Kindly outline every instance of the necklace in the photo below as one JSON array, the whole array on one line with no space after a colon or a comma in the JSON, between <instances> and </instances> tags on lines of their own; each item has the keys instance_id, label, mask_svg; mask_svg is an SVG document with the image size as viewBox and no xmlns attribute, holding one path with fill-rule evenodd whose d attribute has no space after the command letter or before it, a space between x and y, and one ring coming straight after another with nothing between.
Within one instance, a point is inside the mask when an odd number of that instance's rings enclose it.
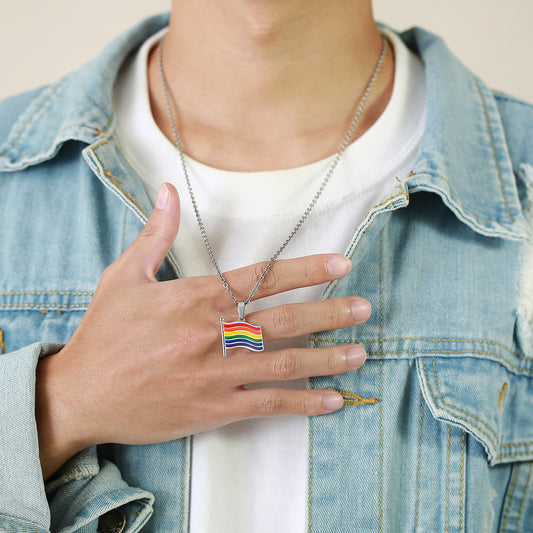
<instances>
[{"instance_id":1,"label":"necklace","mask_svg":"<svg viewBox=\"0 0 533 533\"><path fill-rule=\"evenodd\" d=\"M253 298L275 261L295 235L308 217L325 189L350 141L363 113L370 95L383 65L387 49L387 39L382 35L382 49L370 79L361 98L348 131L324 178L304 212L289 234L272 256L247 297L245 301L239 301L235 296L223 274L217 262L204 225L192 187L171 103L170 95L163 70L162 53L165 37L159 41L157 53L158 70L164 94L167 112L171 125L175 144L178 151L181 166L186 182L189 195L199 229L205 246L215 269L223 286L231 299L237 306L239 318L237 322L226 323L224 317L220 317L223 352L223 356L227 358L227 350L231 348L243 347L253 351L262 351L264 347L261 327L250 324L245 319L245 307Z\"/></svg>"}]
</instances>

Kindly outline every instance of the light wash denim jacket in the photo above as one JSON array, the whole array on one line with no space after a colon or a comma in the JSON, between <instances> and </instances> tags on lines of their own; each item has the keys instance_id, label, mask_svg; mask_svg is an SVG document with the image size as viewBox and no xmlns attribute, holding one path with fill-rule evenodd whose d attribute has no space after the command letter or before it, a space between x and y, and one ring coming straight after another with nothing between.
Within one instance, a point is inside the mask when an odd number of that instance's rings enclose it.
<instances>
[{"instance_id":1,"label":"light wash denim jacket","mask_svg":"<svg viewBox=\"0 0 533 533\"><path fill-rule=\"evenodd\" d=\"M347 277L329 286L326 296L360 295L372 302L373 314L365 325L311 336L312 346L362 342L368 351L368 362L357 372L311 380L311 387L330 387L343 392L347 405L337 413L309 419L307 522L309 532L533 532L533 248L530 240L533 192L533 107L491 91L453 57L439 38L417 29L402 35L408 46L423 57L427 76L427 126L418 160L409 176L400 176L398 192L375 207L355 234L349 253L354 267ZM35 367L39 359L69 340L87 307L103 271L138 234L152 208L139 179L120 150L112 107L112 87L121 62L146 39L167 23L167 15L150 19L114 41L96 60L52 85L0 103L0 531L31 532L96 532L100 515L110 519L99 530L129 532L175 532L188 530L191 438L150 446L107 446L89 449L75 457L46 486L41 477L34 409ZM179 276L179 258L168 257L160 272L161 280Z\"/></svg>"}]
</instances>

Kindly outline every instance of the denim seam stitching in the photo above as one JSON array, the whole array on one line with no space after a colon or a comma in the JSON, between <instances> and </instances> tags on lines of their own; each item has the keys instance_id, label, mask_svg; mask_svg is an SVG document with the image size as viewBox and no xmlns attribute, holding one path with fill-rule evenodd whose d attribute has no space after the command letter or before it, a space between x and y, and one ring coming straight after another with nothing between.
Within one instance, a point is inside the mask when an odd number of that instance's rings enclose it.
<instances>
[{"instance_id":1,"label":"denim seam stitching","mask_svg":"<svg viewBox=\"0 0 533 533\"><path fill-rule=\"evenodd\" d=\"M416 337L404 337L406 338L362 339L358 339L359 343L395 342L402 341L415 341L419 340L421 341L444 342L469 342L482 343L495 346L499 346L511 355L522 360L529 360L533 361L533 357L520 357L504 345L495 341L492 341L480 339L470 339L466 338L462 339L446 339L438 338ZM317 337L319 336L315 333L310 337L317 341L323 341L337 343L352 343L352 340L342 340ZM484 353L498 355L494 352L484 352L486 351L478 352L471 352L474 353ZM392 351L384 352L385 353L398 353Z\"/></svg>"},{"instance_id":2,"label":"denim seam stitching","mask_svg":"<svg viewBox=\"0 0 533 533\"><path fill-rule=\"evenodd\" d=\"M99 128L92 126L84 124L71 124L59 130L54 141L51 146L54 148L63 142L74 140L74 141L79 140L74 137L70 137L66 139L60 141L56 140L61 137L63 133L73 128L82 128L94 132L93 137L99 136L102 132ZM27 159L31 159L37 156L41 156L47 152L51 147L44 147L46 148L41 148L30 153L25 153L24 156ZM4 155L0 153L0 156Z\"/></svg>"},{"instance_id":3,"label":"denim seam stitching","mask_svg":"<svg viewBox=\"0 0 533 533\"><path fill-rule=\"evenodd\" d=\"M114 136L113 134L109 136L113 139L113 143L114 143L117 150L123 158L128 164L132 169L134 169L133 168L128 158L125 154L120 146L119 142L118 141L116 137L115 139L115 134Z\"/></svg>"},{"instance_id":4,"label":"denim seam stitching","mask_svg":"<svg viewBox=\"0 0 533 533\"><path fill-rule=\"evenodd\" d=\"M94 146L93 151L102 168L106 177L112 185L113 185L125 195L128 200L132 202L147 219L148 217L144 211L134 198L120 186L119 182L124 184L124 181L112 174L105 166L103 162L97 153L97 150L106 144L112 139L116 149L121 153L120 149L113 135L104 139Z\"/></svg>"},{"instance_id":5,"label":"denim seam stitching","mask_svg":"<svg viewBox=\"0 0 533 533\"><path fill-rule=\"evenodd\" d=\"M392 202L397 200L400 199L409 199L409 193L403 191L398 193L383 200L380 203L373 206L373 209L378 209L386 206L392 204ZM410 173L409 177L414 174ZM352 254L350 255L353 255L353 251Z\"/></svg>"},{"instance_id":6,"label":"denim seam stitching","mask_svg":"<svg viewBox=\"0 0 533 533\"><path fill-rule=\"evenodd\" d=\"M383 532L382 531L383 499L383 396L383 369L382 344L380 341L380 373L379 396L380 432L380 438L379 442L380 454L379 485L379 533ZM380 323L379 336L381 340L383 329L383 238L385 227L381 230L380 247Z\"/></svg>"},{"instance_id":7,"label":"denim seam stitching","mask_svg":"<svg viewBox=\"0 0 533 533\"><path fill-rule=\"evenodd\" d=\"M6 304L0 303L0 308L27 308L31 307L36 308L41 308L45 307L52 308L58 307L63 308L83 308L88 306L88 303L82 304L69 304L71 305L63 304L41 304L37 303L27 304Z\"/></svg>"},{"instance_id":8,"label":"denim seam stitching","mask_svg":"<svg viewBox=\"0 0 533 533\"><path fill-rule=\"evenodd\" d=\"M450 455L450 446L451 432L451 428L449 425L447 428L447 448L446 471L446 494L445 517L445 529L446 533L448 533L449 529L449 477Z\"/></svg>"},{"instance_id":9,"label":"denim seam stitching","mask_svg":"<svg viewBox=\"0 0 533 533\"><path fill-rule=\"evenodd\" d=\"M479 427L474 423L456 414L452 414L457 418L468 424L468 423L475 427L479 431L489 440L490 444L494 445L492 439L484 430ZM436 404L435 397L432 389L429 385L430 381L427 372L426 364L425 359L427 358L422 358L423 363L423 367L425 375L428 385L428 390L431 397L434 403ZM469 413L464 413L467 414Z\"/></svg>"},{"instance_id":10,"label":"denim seam stitching","mask_svg":"<svg viewBox=\"0 0 533 533\"><path fill-rule=\"evenodd\" d=\"M516 222L515 221L511 214L508 203L503 181L500 165L497 156L495 148L494 139L485 100L482 93L478 80L474 78L475 83L482 103L488 132L491 143L491 146L498 173L500 183L501 191L505 205L506 210L509 217L512 223Z\"/></svg>"},{"instance_id":11,"label":"denim seam stitching","mask_svg":"<svg viewBox=\"0 0 533 533\"><path fill-rule=\"evenodd\" d=\"M108 119L102 131L99 127L93 128L91 128L95 130L94 137L103 136L107 135L107 130L109 129L112 122L113 117L113 113L111 112L108 117Z\"/></svg>"},{"instance_id":12,"label":"denim seam stitching","mask_svg":"<svg viewBox=\"0 0 533 533\"><path fill-rule=\"evenodd\" d=\"M41 529L37 529L36 526L29 527L21 523L18 523L11 520L4 515L0 515L0 519L6 523L17 527L21 527L26 530L27 530L32 533L40 533L46 530Z\"/></svg>"},{"instance_id":13,"label":"denim seam stitching","mask_svg":"<svg viewBox=\"0 0 533 533\"><path fill-rule=\"evenodd\" d=\"M502 533L505 533L507 526L507 521L510 509L513 494L515 485L517 480L519 467L518 465L514 465L513 470L513 475L512 479L511 484L507 498L507 503L503 520L502 529Z\"/></svg>"},{"instance_id":14,"label":"denim seam stitching","mask_svg":"<svg viewBox=\"0 0 533 533\"><path fill-rule=\"evenodd\" d=\"M462 353L471 354L478 354L489 355L504 362L509 367L519 372L533 373L533 369L522 368L512 364L502 356L493 352L474 350L443 350L435 349L433 350L393 350L389 351L367 352L367 356L390 354L436 354L434 353L443 354L458 354ZM353 342L349 340L344 341L333 339L322 338L318 341L324 342L328 342L340 344L350 344ZM360 341L358 342L362 343L365 341Z\"/></svg>"},{"instance_id":15,"label":"denim seam stitching","mask_svg":"<svg viewBox=\"0 0 533 533\"><path fill-rule=\"evenodd\" d=\"M488 222L496 224L503 225L500 221L484 217L478 214L471 209L467 208L460 199L460 195L457 194L450 184L449 180L444 176L438 173L430 171L424 171L413 174L413 176L427 175L431 177L435 177L441 179L447 183L449 187L449 199L454 201L460 208L464 213L474 217L485 222ZM424 189L420 189L426 192L431 192L440 196L440 193L444 194L444 192L433 189L428 190ZM416 194L416 189L421 186L413 185L413 190Z\"/></svg>"},{"instance_id":16,"label":"denim seam stitching","mask_svg":"<svg viewBox=\"0 0 533 533\"><path fill-rule=\"evenodd\" d=\"M437 375L435 357L432 358L433 364L435 385L440 399L445 406L451 409L453 409L463 414L471 417L483 425L494 437L493 444L499 443L499 439L495 431L485 422L474 415L468 412L456 407L449 404L443 399L438 383L438 379Z\"/></svg>"},{"instance_id":17,"label":"denim seam stitching","mask_svg":"<svg viewBox=\"0 0 533 533\"><path fill-rule=\"evenodd\" d=\"M312 495L313 473L313 455L312 457L313 449L313 418L309 417L309 438L308 461L308 469L309 467L308 476L308 514L307 518L308 524L308 533L311 533L312 527ZM309 381L310 383L310 388L314 390L314 378L311 377ZM316 348L316 342L314 347Z\"/></svg>"},{"instance_id":18,"label":"denim seam stitching","mask_svg":"<svg viewBox=\"0 0 533 533\"><path fill-rule=\"evenodd\" d=\"M185 443L185 439L182 439L182 465L181 486L180 509L180 531L183 532L184 530L184 510L185 488L185 466L187 459L186 454Z\"/></svg>"},{"instance_id":19,"label":"denim seam stitching","mask_svg":"<svg viewBox=\"0 0 533 533\"><path fill-rule=\"evenodd\" d=\"M0 354L2 355L6 353L6 350L5 337L3 329L0 328Z\"/></svg>"},{"instance_id":20,"label":"denim seam stitching","mask_svg":"<svg viewBox=\"0 0 533 533\"><path fill-rule=\"evenodd\" d=\"M404 191L406 192L401 192L394 196L388 198L373 208L378 208L384 206L387 202L397 199L395 198L405 197L409 200L409 191ZM351 260L357 249L361 241L362 235L361 235L354 247L353 243L353 239L350 243L349 253L347 254L347 258ZM334 287L338 282L338 280L334 280L333 285ZM362 232L365 233L366 229ZM413 174L411 172L410 176Z\"/></svg>"},{"instance_id":21,"label":"denim seam stitching","mask_svg":"<svg viewBox=\"0 0 533 533\"><path fill-rule=\"evenodd\" d=\"M398 354L402 353L421 354L457 354L461 353L490 355L504 362L508 366L520 372L533 373L533 369L520 368L508 362L506 359L499 355L491 352L482 351L466 350L399 350L395 351L373 352L367 352L367 355L370 356L384 354Z\"/></svg>"},{"instance_id":22,"label":"denim seam stitching","mask_svg":"<svg viewBox=\"0 0 533 533\"><path fill-rule=\"evenodd\" d=\"M418 526L419 505L420 495L420 473L421 465L422 443L423 428L424 406L423 396L421 400L419 434L418 447L417 469L416 480L416 490L415 513L415 518L414 533L416 533Z\"/></svg>"},{"instance_id":23,"label":"denim seam stitching","mask_svg":"<svg viewBox=\"0 0 533 533\"><path fill-rule=\"evenodd\" d=\"M460 516L460 521L459 519L460 527L460 533L464 532L464 499L465 489L464 484L465 480L464 477L465 455L466 433L464 430L462 433L461 457L460 472L460 495L459 493L460 506L459 510Z\"/></svg>"},{"instance_id":24,"label":"denim seam stitching","mask_svg":"<svg viewBox=\"0 0 533 533\"><path fill-rule=\"evenodd\" d=\"M525 442L521 442L513 444L505 444L501 445L501 448L512 447L519 445L533 445L533 441L529 441Z\"/></svg>"},{"instance_id":25,"label":"denim seam stitching","mask_svg":"<svg viewBox=\"0 0 533 533\"><path fill-rule=\"evenodd\" d=\"M520 506L517 521L517 526L515 532L515 533L519 533L519 528L524 504L532 475L533 469L533 462L532 462L529 469L529 472L528 476L524 490Z\"/></svg>"},{"instance_id":26,"label":"denim seam stitching","mask_svg":"<svg viewBox=\"0 0 533 533\"><path fill-rule=\"evenodd\" d=\"M528 457L532 457L533 452L529 451L525 452L518 452L511 454L501 454L495 457L499 459L503 458L518 457L523 456Z\"/></svg>"},{"instance_id":27,"label":"denim seam stitching","mask_svg":"<svg viewBox=\"0 0 533 533\"><path fill-rule=\"evenodd\" d=\"M17 136L14 140L10 145L6 145L6 149L0 153L3 154L7 154L9 148L9 152L13 152L18 145L21 139L28 128L37 116L42 110L63 87L66 83L69 77L65 77L64 79L57 83L57 85L40 104L31 115L27 118L25 122L21 123L21 129Z\"/></svg>"},{"instance_id":28,"label":"denim seam stitching","mask_svg":"<svg viewBox=\"0 0 533 533\"><path fill-rule=\"evenodd\" d=\"M359 339L359 342L369 343L382 341L383 342L411 341L413 340L447 342L471 342L480 343L497 346L503 349L511 355L518 357L515 353L506 346L498 342L481 339L457 338L448 339L442 338L418 337L405 337L403 338L394 338L372 339ZM351 342L350 340L345 342ZM533 357L529 359L533 359Z\"/></svg>"},{"instance_id":29,"label":"denim seam stitching","mask_svg":"<svg viewBox=\"0 0 533 533\"><path fill-rule=\"evenodd\" d=\"M470 423L484 435L493 445L498 444L499 448L508 447L516 447L522 445L529 445L533 444L533 442L525 442L501 445L499 445L499 440L496 435L496 442L494 442L490 436L486 432L471 421L470 421L456 414L452 415L466 423ZM497 459L501 459L505 458L525 456L528 457L532 455L532 451L528 451L524 452L518 452L510 454L499 454L494 457ZM429 386L429 379L426 366L425 357L423 357L422 360L423 364L423 368L426 379ZM435 398L431 387L428 387L428 390L432 399L436 404ZM466 412L463 413L467 415L474 416ZM449 407L454 407L450 406L443 401L444 404ZM438 389L438 383L437 386Z\"/></svg>"},{"instance_id":30,"label":"denim seam stitching","mask_svg":"<svg viewBox=\"0 0 533 533\"><path fill-rule=\"evenodd\" d=\"M15 291L13 292L0 292L0 296L15 295L88 295L93 296L95 292L85 292L63 291Z\"/></svg>"},{"instance_id":31,"label":"denim seam stitching","mask_svg":"<svg viewBox=\"0 0 533 533\"><path fill-rule=\"evenodd\" d=\"M347 258L351 260L357 249L366 230L366 227L360 235L358 230L351 241L346 254ZM381 203L376 206L374 206L373 210L384 206L388 201L391 205L394 200L403 198L409 203L409 191L405 190L400 192L396 195L388 198ZM328 294L334 291L337 285L339 280L338 279L331 282L326 292ZM412 170L408 177L414 175Z\"/></svg>"}]
</instances>

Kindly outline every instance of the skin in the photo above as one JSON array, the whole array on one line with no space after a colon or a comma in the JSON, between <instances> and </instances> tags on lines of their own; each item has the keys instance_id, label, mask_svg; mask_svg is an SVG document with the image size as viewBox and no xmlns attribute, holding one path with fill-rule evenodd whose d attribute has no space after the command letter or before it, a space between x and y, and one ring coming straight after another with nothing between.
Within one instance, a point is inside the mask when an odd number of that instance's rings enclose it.
<instances>
[{"instance_id":1,"label":"skin","mask_svg":"<svg viewBox=\"0 0 533 533\"><path fill-rule=\"evenodd\" d=\"M162 187L156 207L144 229L121 257L104 271L90 306L73 336L61 351L40 361L37 368L36 411L43 474L46 479L71 457L89 445L106 443L145 444L171 440L247 418L291 414L310 416L331 413L344 405L341 394L326 390L244 389L246 384L297 379L352 371L364 364L365 350L358 345L308 349L290 349L252 354L245 350L233 350L227 360L221 356L219 316L237 320L236 310L216 275L159 282L154 277L177 234L179 223L179 196L168 183ZM379 56L381 41L367 0L347 0L177 0L173 3L170 30L164 50L164 67L177 109L185 152L208 165L234 170L262 170L302 165L336 152L347 130L356 103L353 97L362 93ZM371 309L367 301L356 296L276 307L248 315L249 322L262 326L266 342L357 325L368 319ZM256 298L337 279L349 273L350 262L340 254L326 254L276 262L258 291ZM392 87L393 61L390 53L354 139L368 129L386 107ZM171 137L153 53L149 61L149 87L154 118L164 133ZM244 300L265 266L258 263L226 274L235 295Z\"/></svg>"},{"instance_id":2,"label":"skin","mask_svg":"<svg viewBox=\"0 0 533 533\"><path fill-rule=\"evenodd\" d=\"M359 346L343 346L319 349L296 349L251 355L245 350L234 350L226 360L221 355L219 316L237 319L235 307L216 276L196 277L157 283L155 275L177 232L179 217L178 192L170 185L165 185L160 195L168 197L164 208L156 208L143 231L122 256L105 271L83 320L71 339L59 353L42 360L38 366L37 387L37 412L43 471L46 478L71 456L89 445L104 443L144 444L174 439L250 417L290 414L313 415L328 413L343 406L342 397L337 393L323 390L295 391L280 389L245 390L245 384L341 373L359 367L365 360L364 350ZM370 306L363 298L349 297L320 302L282 306L247 315L250 321L263 327L265 341L294 337L316 331L352 326L369 318ZM277 262L258 292L258 298L298 287L326 282L340 277L349 271L349 261L340 255L320 255ZM227 278L238 297L242 297L261 272L265 264L259 264L228 273Z\"/></svg>"},{"instance_id":3,"label":"skin","mask_svg":"<svg viewBox=\"0 0 533 533\"><path fill-rule=\"evenodd\" d=\"M169 31L163 52L164 72L170 87L184 151L197 160L217 168L239 171L273 170L301 166L324 158L338 151L351 123L359 98L371 77L382 46L380 33L373 18L370 0L178 0L174 0ZM394 61L390 49L364 114L353 136L353 141L365 132L383 112L392 92ZM154 49L149 62L149 80L153 115L160 129L174 142L164 100Z\"/></svg>"}]
</instances>

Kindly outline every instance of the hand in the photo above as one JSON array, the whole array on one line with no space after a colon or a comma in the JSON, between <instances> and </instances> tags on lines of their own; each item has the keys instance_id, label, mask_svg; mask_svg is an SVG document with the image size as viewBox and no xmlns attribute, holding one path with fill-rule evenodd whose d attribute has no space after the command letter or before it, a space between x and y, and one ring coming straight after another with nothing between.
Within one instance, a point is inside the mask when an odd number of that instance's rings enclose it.
<instances>
[{"instance_id":1,"label":"hand","mask_svg":"<svg viewBox=\"0 0 533 533\"><path fill-rule=\"evenodd\" d=\"M43 470L46 477L73 455L89 445L105 443L144 444L167 441L247 418L288 414L317 415L331 412L343 406L341 394L326 390L289 390L274 388L245 389L246 384L302 378L346 372L362 365L366 355L360 345L343 345L313 349L292 349L257 353L235 348L223 359L219 318L237 319L235 304L231 301L216 275L157 282L155 275L174 241L179 226L179 199L175 188L165 184L161 190L154 212L139 235L122 256L105 270L90 305L74 335L59 353L43 359L38 365L37 386L37 415ZM318 331L349 327L367 320L371 306L362 298L345 297L301 304L289 304L249 314L247 320L262 327L265 341L290 338ZM319 255L276 262L257 292L255 299L300 287L324 283L343 276L349 271L350 262L341 255ZM237 298L245 298L266 265L261 263L226 273L226 277Z\"/></svg>"}]
</instances>

